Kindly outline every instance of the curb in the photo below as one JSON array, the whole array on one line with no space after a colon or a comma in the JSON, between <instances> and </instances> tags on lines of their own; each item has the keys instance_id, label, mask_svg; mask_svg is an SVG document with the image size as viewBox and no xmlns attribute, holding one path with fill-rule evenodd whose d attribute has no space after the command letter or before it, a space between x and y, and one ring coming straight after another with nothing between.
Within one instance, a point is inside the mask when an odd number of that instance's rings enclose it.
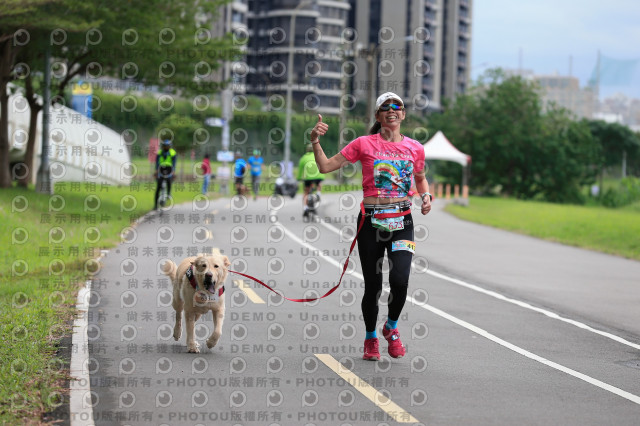
<instances>
[{"instance_id":1,"label":"curb","mask_svg":"<svg viewBox=\"0 0 640 426\"><path fill-rule=\"evenodd\" d=\"M88 335L87 336L89 303L92 285L92 280L87 280L84 287L79 290L77 298L76 308L77 314L73 326L71 353L69 393L70 395L69 408L70 426L94 426L93 408L94 403L90 385ZM130 227L135 228L149 216L155 215L152 210L136 220ZM109 250L101 250L101 255L95 259L98 263L105 257Z\"/></svg>"},{"instance_id":2,"label":"curb","mask_svg":"<svg viewBox=\"0 0 640 426\"><path fill-rule=\"evenodd\" d=\"M88 368L88 360L89 354L87 330L89 302L92 280L88 280L78 294L76 308L78 312L73 324L72 347L70 370L71 379L70 382L70 423L72 426L79 425L94 425L93 412L93 405L90 397L88 404L86 400L88 394L90 395L90 380Z\"/></svg>"}]
</instances>

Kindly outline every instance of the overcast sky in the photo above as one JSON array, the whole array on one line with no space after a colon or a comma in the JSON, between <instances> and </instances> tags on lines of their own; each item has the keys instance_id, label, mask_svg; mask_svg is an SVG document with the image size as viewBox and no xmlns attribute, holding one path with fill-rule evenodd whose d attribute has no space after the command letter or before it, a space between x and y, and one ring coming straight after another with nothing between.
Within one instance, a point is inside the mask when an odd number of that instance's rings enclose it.
<instances>
[{"instance_id":1,"label":"overcast sky","mask_svg":"<svg viewBox=\"0 0 640 426\"><path fill-rule=\"evenodd\" d=\"M557 71L561 75L569 75L570 56L573 57L572 74L580 79L581 85L585 85L596 65L598 51L611 58L627 60L640 58L640 0L473 0L472 69L471 73L474 80L487 68L498 67L515 69L519 68L519 53L522 48L522 68L532 70L537 74L552 74ZM601 97L617 92L623 92L629 96L640 98L640 61L631 84L627 86L601 87Z\"/></svg>"}]
</instances>

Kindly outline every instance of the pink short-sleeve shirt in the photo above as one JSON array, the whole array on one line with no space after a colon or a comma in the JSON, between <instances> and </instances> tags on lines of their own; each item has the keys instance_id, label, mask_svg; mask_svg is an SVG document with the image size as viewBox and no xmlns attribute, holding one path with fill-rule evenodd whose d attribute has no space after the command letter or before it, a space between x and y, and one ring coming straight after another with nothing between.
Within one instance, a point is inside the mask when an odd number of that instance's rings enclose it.
<instances>
[{"instance_id":1,"label":"pink short-sleeve shirt","mask_svg":"<svg viewBox=\"0 0 640 426\"><path fill-rule=\"evenodd\" d=\"M378 133L357 138L341 150L341 154L352 163L360 161L362 165L364 197L397 198L407 196L412 185L413 173L422 171L425 166L425 155L423 146L419 142L404 136L401 142L389 142L382 139Z\"/></svg>"}]
</instances>

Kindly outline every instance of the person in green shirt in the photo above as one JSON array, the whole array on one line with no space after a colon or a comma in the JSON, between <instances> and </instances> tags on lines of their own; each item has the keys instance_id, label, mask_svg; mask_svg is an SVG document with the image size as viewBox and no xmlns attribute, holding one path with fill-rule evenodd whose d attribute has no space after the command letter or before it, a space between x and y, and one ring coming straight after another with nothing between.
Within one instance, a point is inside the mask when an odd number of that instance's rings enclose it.
<instances>
[{"instance_id":1,"label":"person in green shirt","mask_svg":"<svg viewBox=\"0 0 640 426\"><path fill-rule=\"evenodd\" d=\"M174 174L176 169L177 153L172 147L171 141L167 139L162 141L161 145L161 149L159 149L156 156L155 171L153 175L157 182L154 200L154 210L158 209L159 196L163 181L166 181L167 187L167 195L171 197L171 185L174 179Z\"/></svg>"},{"instance_id":2,"label":"person in green shirt","mask_svg":"<svg viewBox=\"0 0 640 426\"><path fill-rule=\"evenodd\" d=\"M321 190L321 183L326 176L320 172L316 163L312 145L307 145L305 154L301 158L298 167L298 171L297 180L303 180L304 184L303 205L304 210L303 213L303 217L307 218L310 214L308 202L308 197L313 186L317 189L318 198Z\"/></svg>"}]
</instances>

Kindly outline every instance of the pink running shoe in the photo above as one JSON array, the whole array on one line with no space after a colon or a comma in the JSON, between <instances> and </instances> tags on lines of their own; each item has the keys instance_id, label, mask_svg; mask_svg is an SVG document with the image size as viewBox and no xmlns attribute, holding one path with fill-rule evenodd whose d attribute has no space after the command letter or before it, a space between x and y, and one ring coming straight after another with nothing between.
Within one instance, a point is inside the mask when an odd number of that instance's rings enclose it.
<instances>
[{"instance_id":1,"label":"pink running shoe","mask_svg":"<svg viewBox=\"0 0 640 426\"><path fill-rule=\"evenodd\" d=\"M374 338L366 339L364 343L364 349L363 360L379 360L380 358L379 346L379 342L377 337Z\"/></svg>"},{"instance_id":2,"label":"pink running shoe","mask_svg":"<svg viewBox=\"0 0 640 426\"><path fill-rule=\"evenodd\" d=\"M389 342L388 351L390 356L394 358L400 358L404 356L406 352L405 348L401 341L399 337L399 333L397 328L391 330L386 328L386 326L383 326L383 331L382 331L384 338Z\"/></svg>"}]
</instances>

